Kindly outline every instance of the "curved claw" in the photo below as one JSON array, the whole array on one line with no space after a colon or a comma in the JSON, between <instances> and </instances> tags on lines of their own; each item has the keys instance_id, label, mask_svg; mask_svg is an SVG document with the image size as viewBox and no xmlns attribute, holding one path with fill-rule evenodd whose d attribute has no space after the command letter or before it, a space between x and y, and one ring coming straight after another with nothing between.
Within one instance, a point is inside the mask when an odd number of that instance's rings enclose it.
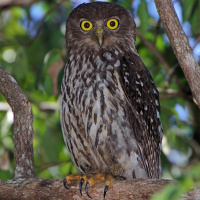
<instances>
[{"instance_id":1,"label":"curved claw","mask_svg":"<svg viewBox=\"0 0 200 200\"><path fill-rule=\"evenodd\" d=\"M84 182L84 179L82 177L79 184L79 189L81 196L82 194L82 186Z\"/></svg>"},{"instance_id":2,"label":"curved claw","mask_svg":"<svg viewBox=\"0 0 200 200\"><path fill-rule=\"evenodd\" d=\"M107 184L104 189L104 200L109 187Z\"/></svg>"},{"instance_id":3,"label":"curved claw","mask_svg":"<svg viewBox=\"0 0 200 200\"><path fill-rule=\"evenodd\" d=\"M63 184L65 188L69 190L69 187L67 185L66 179L63 179Z\"/></svg>"},{"instance_id":4,"label":"curved claw","mask_svg":"<svg viewBox=\"0 0 200 200\"><path fill-rule=\"evenodd\" d=\"M90 184L88 181L85 187L85 190L88 197L91 198L91 197L88 192L88 188Z\"/></svg>"}]
</instances>

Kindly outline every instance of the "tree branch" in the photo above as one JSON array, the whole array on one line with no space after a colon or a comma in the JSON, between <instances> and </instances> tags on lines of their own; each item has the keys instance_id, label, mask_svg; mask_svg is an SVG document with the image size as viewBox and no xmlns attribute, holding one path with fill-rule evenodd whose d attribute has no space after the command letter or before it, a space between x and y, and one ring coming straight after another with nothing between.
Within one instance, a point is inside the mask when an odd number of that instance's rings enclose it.
<instances>
[{"instance_id":1,"label":"tree branch","mask_svg":"<svg viewBox=\"0 0 200 200\"><path fill-rule=\"evenodd\" d=\"M70 190L65 189L63 185L61 180L57 180L41 179L37 179L32 179L8 181L4 182L0 180L0 200L9 200L18 199L22 200L45 199L52 199L67 200L65 199L87 200L89 199L83 189L81 197L78 185L80 185L78 181L73 182L70 186ZM149 199L153 194L162 190L166 185L171 183L175 183L174 181L161 179L157 180L149 179L138 179L129 181L125 180L113 181L106 195L106 199L113 200L119 199L124 200L130 199L145 200ZM89 193L93 200L98 200L103 199L103 191L106 184L100 181L99 183L89 188ZM200 189L194 189L189 192L181 197L180 200L189 200L191 199L195 200L200 199Z\"/></svg>"},{"instance_id":2,"label":"tree branch","mask_svg":"<svg viewBox=\"0 0 200 200\"><path fill-rule=\"evenodd\" d=\"M161 20L167 35L170 41L176 56L188 82L192 92L194 101L198 106L200 109L200 69L195 59L187 37L184 32L179 21L171 0L154 0Z\"/></svg>"},{"instance_id":3,"label":"tree branch","mask_svg":"<svg viewBox=\"0 0 200 200\"><path fill-rule=\"evenodd\" d=\"M40 179L27 179L23 181L19 180L15 181L0 182L0 200L4 199L8 200L13 199L27 200L38 199L57 199L61 200L72 199L78 199L87 200L89 199L86 194L83 187L83 196L81 197L78 186L80 182L76 181L69 185L70 190L65 189L63 185L62 181L58 180ZM160 191L166 184L172 183L172 181L166 180L139 179L136 180L126 181L123 180L113 181L106 195L106 199L112 200L121 199L119 200L132 199L143 200L148 199L156 192ZM103 199L103 193L105 185L104 181L97 184L89 188L89 193L92 199Z\"/></svg>"},{"instance_id":4,"label":"tree branch","mask_svg":"<svg viewBox=\"0 0 200 200\"><path fill-rule=\"evenodd\" d=\"M14 178L25 177L34 177L34 172L33 151L33 144L32 146L33 138L33 129L32 125L33 121L33 115L30 103L25 95L19 86L14 78L7 72L0 67L0 91L4 96L11 108L14 114L14 146L15 168L15 173Z\"/></svg>"},{"instance_id":5,"label":"tree branch","mask_svg":"<svg viewBox=\"0 0 200 200\"><path fill-rule=\"evenodd\" d=\"M39 103L37 106L36 104L37 108L38 109L41 111L45 111L43 112L48 111L58 111L59 109L59 104L56 102L51 102L46 101ZM7 111L11 109L8 103L4 102L0 102L0 112L3 111Z\"/></svg>"},{"instance_id":6,"label":"tree branch","mask_svg":"<svg viewBox=\"0 0 200 200\"><path fill-rule=\"evenodd\" d=\"M145 38L137 29L136 35L140 38L144 45L154 53L156 57L159 61L164 67L166 71L169 71L170 69L170 67L161 54L152 43L151 43L147 40Z\"/></svg>"},{"instance_id":7,"label":"tree branch","mask_svg":"<svg viewBox=\"0 0 200 200\"><path fill-rule=\"evenodd\" d=\"M158 90L160 94L160 99L173 98L180 98L180 97L189 100L187 101L192 101L193 103L192 99L192 95L188 95L185 93L177 91L172 89L168 89L158 88Z\"/></svg>"}]
</instances>

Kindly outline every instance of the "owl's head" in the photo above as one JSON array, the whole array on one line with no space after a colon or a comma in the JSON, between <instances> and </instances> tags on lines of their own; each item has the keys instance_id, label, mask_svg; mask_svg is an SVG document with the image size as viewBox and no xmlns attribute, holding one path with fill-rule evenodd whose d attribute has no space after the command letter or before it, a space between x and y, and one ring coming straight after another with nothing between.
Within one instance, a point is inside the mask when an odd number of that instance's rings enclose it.
<instances>
[{"instance_id":1,"label":"owl's head","mask_svg":"<svg viewBox=\"0 0 200 200\"><path fill-rule=\"evenodd\" d=\"M98 51L101 49L109 49L115 47L119 48L121 47L126 48L131 47L129 48L135 49L135 23L133 19L129 13L122 7L118 5L113 3L101 2L92 2L94 3L82 4L75 8L71 13L68 18L66 26L66 34L67 46L70 51L70 47L76 48L80 48L80 45L84 49L91 49Z\"/></svg>"}]
</instances>

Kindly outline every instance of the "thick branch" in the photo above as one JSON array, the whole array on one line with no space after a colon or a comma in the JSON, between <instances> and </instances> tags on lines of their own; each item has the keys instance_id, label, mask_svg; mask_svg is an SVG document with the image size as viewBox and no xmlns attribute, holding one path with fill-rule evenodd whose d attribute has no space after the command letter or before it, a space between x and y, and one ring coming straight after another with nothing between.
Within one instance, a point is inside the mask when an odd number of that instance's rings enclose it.
<instances>
[{"instance_id":1,"label":"thick branch","mask_svg":"<svg viewBox=\"0 0 200 200\"><path fill-rule=\"evenodd\" d=\"M69 200L77 199L86 200L90 199L86 196L84 189L82 192L83 196L81 196L79 190L77 181L70 185L70 190L65 189L63 185L61 180L37 179L30 179L22 180L18 179L17 181L8 181L6 182L0 181L0 200L11 200L15 199L26 200L41 199L64 200L71 199ZM165 185L172 183L175 181L167 180L137 179L138 180L124 181L120 180L112 182L112 183L106 195L106 199L113 200L119 199L122 200L132 199L141 200L145 200L149 199L153 194L162 190ZM89 188L89 193L94 200L98 200L103 199L103 191L105 186L103 182L101 182ZM181 200L188 200L192 199L195 200L200 199L200 189L195 189L182 196Z\"/></svg>"},{"instance_id":2,"label":"thick branch","mask_svg":"<svg viewBox=\"0 0 200 200\"><path fill-rule=\"evenodd\" d=\"M197 63L195 59L187 37L184 32L179 21L175 11L171 0L154 0L162 23L166 32L167 35L172 45L173 49L182 69L189 84L192 92L193 96L195 102L198 106L200 108L200 68Z\"/></svg>"},{"instance_id":3,"label":"thick branch","mask_svg":"<svg viewBox=\"0 0 200 200\"><path fill-rule=\"evenodd\" d=\"M14 114L14 146L15 168L15 178L24 177L33 177L34 175L33 149L33 144L32 146L33 138L33 129L32 125L33 121L33 115L30 103L25 95L13 77L9 75L9 73L4 70L0 68L0 91L4 96L11 108Z\"/></svg>"},{"instance_id":4,"label":"thick branch","mask_svg":"<svg viewBox=\"0 0 200 200\"><path fill-rule=\"evenodd\" d=\"M86 196L84 189L82 198L79 191L79 190L77 181L70 185L70 190L65 189L62 183L63 182L59 180L37 179L27 179L23 181L18 180L14 181L0 182L0 199L7 199L5 200L14 199L26 200L39 199L57 199L61 200L72 199L79 199L86 200L90 199ZM149 199L154 193L159 191L167 184L171 183L173 181L165 180L139 179L141 180L123 181L114 181L111 185L107 193L106 198L110 200L117 199L123 200L124 199L135 199L140 200ZM97 200L103 199L103 191L105 186L103 182L101 182L89 188L89 193L93 199L99 199Z\"/></svg>"}]
</instances>

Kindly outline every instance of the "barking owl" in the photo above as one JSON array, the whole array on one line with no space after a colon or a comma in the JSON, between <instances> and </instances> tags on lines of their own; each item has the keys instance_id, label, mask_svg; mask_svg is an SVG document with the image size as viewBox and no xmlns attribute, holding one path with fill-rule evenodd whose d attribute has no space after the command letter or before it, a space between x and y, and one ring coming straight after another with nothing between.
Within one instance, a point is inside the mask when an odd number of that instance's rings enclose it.
<instances>
[{"instance_id":1,"label":"barking owl","mask_svg":"<svg viewBox=\"0 0 200 200\"><path fill-rule=\"evenodd\" d=\"M94 3L82 4L75 8L70 14L66 24L66 40L68 55L68 59L64 74L61 88L62 92L60 109L62 130L65 143L70 156L77 170L80 175L95 174L109 174L115 178L120 177L128 180L138 178L160 178L161 170L160 158L162 135L162 127L160 117L160 108L158 91L150 74L139 56L135 47L136 31L135 22L129 13L122 7L116 4L104 2L92 2Z\"/></svg>"}]
</instances>

